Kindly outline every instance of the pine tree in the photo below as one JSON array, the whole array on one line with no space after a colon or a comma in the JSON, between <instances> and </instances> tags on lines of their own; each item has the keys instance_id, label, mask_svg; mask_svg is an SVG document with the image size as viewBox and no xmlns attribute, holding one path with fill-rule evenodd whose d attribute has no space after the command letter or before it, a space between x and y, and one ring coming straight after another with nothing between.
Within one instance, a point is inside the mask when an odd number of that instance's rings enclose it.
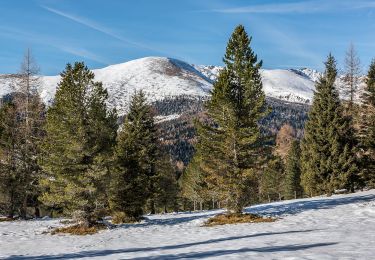
<instances>
[{"instance_id":1,"label":"pine tree","mask_svg":"<svg viewBox=\"0 0 375 260\"><path fill-rule=\"evenodd\" d=\"M162 209L162 212L167 213L170 209L174 210L178 210L178 197L179 189L176 177L176 173L175 169L172 164L171 160L168 160L167 156L161 156L157 162L157 174L155 180L155 184L154 186L155 192L153 195L155 199L155 204L158 209Z\"/></svg>"},{"instance_id":2,"label":"pine tree","mask_svg":"<svg viewBox=\"0 0 375 260\"><path fill-rule=\"evenodd\" d=\"M375 60L373 60L371 64L367 75L366 84L362 98L361 96L362 102L360 117L359 136L361 152L361 157L362 167L364 171L363 175L365 183L370 187L375 187Z\"/></svg>"},{"instance_id":3,"label":"pine tree","mask_svg":"<svg viewBox=\"0 0 375 260\"><path fill-rule=\"evenodd\" d=\"M285 173L285 178L284 195L286 199L291 199L301 197L303 192L303 189L301 185L301 161L300 157L301 153L300 144L298 140L294 140L291 145L291 147L286 158Z\"/></svg>"},{"instance_id":4,"label":"pine tree","mask_svg":"<svg viewBox=\"0 0 375 260\"><path fill-rule=\"evenodd\" d=\"M269 201L274 200L281 200L284 189L285 176L284 169L284 164L281 157L277 156L273 156L268 162L260 179L260 189L262 197L268 199Z\"/></svg>"},{"instance_id":5,"label":"pine tree","mask_svg":"<svg viewBox=\"0 0 375 260\"><path fill-rule=\"evenodd\" d=\"M247 34L243 26L239 25L235 29L228 43L224 59L225 67L221 70L217 80L214 85L211 99L207 105L207 113L212 122L211 124L201 124L198 128L198 143L197 148L202 157L200 168L204 171L208 185L216 187L222 200L226 200L226 205L229 212L242 212L243 207L250 202L256 189L254 183L262 162L261 156L262 138L258 124L259 120L265 116L267 109L259 70L262 64L257 58L250 46L251 39Z\"/></svg>"},{"instance_id":6,"label":"pine tree","mask_svg":"<svg viewBox=\"0 0 375 260\"><path fill-rule=\"evenodd\" d=\"M211 186L209 190L206 180L205 172L201 168L202 162L201 164L202 159L200 153L199 155L199 150L195 153L194 157L185 170L179 180L181 188L181 193L183 197L187 199L193 203L193 210L197 210L197 203L201 204L207 200L207 194L211 192L211 193L215 193L216 188Z\"/></svg>"},{"instance_id":7,"label":"pine tree","mask_svg":"<svg viewBox=\"0 0 375 260\"><path fill-rule=\"evenodd\" d=\"M43 156L40 162L47 175L42 180L42 184L45 189L41 199L47 206L63 208L65 213L74 217L83 225L88 226L92 224L97 220L99 211L106 207L107 201L107 194L105 189L108 179L108 170L113 147L116 135L116 112L108 110L106 104L108 96L107 91L103 88L102 83L94 81L94 74L81 62L76 62L73 67L69 63L61 74L61 79L57 89L54 101L47 113L46 131L47 135L42 145Z\"/></svg>"},{"instance_id":8,"label":"pine tree","mask_svg":"<svg viewBox=\"0 0 375 260\"><path fill-rule=\"evenodd\" d=\"M358 173L358 169L356 160L354 134L350 117L344 116L343 107L340 101L339 96L334 84L337 75L336 62L333 56L329 55L326 64L326 69L324 74L317 83L312 106L309 113L302 142L302 174L301 178L304 189L310 195L314 195L324 193L332 194L335 189L340 189L345 188L349 190L353 190Z\"/></svg>"},{"instance_id":9,"label":"pine tree","mask_svg":"<svg viewBox=\"0 0 375 260\"><path fill-rule=\"evenodd\" d=\"M147 104L146 98L143 92L138 92L132 98L129 111L126 117L125 121L119 134L115 151L113 172L112 177L110 203L112 211L125 213L125 220L139 220L143 213L143 209L148 201L153 214L155 211L155 204L154 200L155 190L154 182L156 177L156 165L158 153L158 144L157 133L150 105Z\"/></svg>"},{"instance_id":10,"label":"pine tree","mask_svg":"<svg viewBox=\"0 0 375 260\"><path fill-rule=\"evenodd\" d=\"M25 197L23 188L22 186L24 185L19 177L20 173L20 163L19 156L21 148L20 136L18 130L20 126L19 120L17 120L17 110L14 104L15 103L7 102L2 105L0 112L0 205L1 213L11 218L20 213L20 208L21 208Z\"/></svg>"}]
</instances>

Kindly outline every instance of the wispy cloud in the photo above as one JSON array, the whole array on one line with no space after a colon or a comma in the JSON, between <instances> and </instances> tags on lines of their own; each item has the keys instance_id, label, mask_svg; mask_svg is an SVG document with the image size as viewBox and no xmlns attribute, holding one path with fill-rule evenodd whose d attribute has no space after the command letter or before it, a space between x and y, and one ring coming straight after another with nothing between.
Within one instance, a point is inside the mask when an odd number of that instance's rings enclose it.
<instances>
[{"instance_id":1,"label":"wispy cloud","mask_svg":"<svg viewBox=\"0 0 375 260\"><path fill-rule=\"evenodd\" d=\"M371 0L360 0L356 1L346 0L317 0L313 1L286 2L277 3L265 4L238 7L230 8L216 9L208 10L212 12L225 13L273 13L277 14L296 13L314 13L331 11L344 10L348 10L370 8L375 8L375 2Z\"/></svg>"},{"instance_id":2,"label":"wispy cloud","mask_svg":"<svg viewBox=\"0 0 375 260\"><path fill-rule=\"evenodd\" d=\"M70 46L54 46L67 53L68 53L81 57L85 58L101 63L105 65L109 65L111 63L109 62L98 55L88 50L83 48L79 48Z\"/></svg>"},{"instance_id":3,"label":"wispy cloud","mask_svg":"<svg viewBox=\"0 0 375 260\"><path fill-rule=\"evenodd\" d=\"M87 18L67 13L44 5L40 5L42 8L50 12L60 16L68 19L85 26L102 33L107 35L122 42L126 44L129 44L140 48L149 50L154 51L160 53L166 53L163 51L154 49L145 44L136 41L130 40L116 33L111 29L96 22Z\"/></svg>"},{"instance_id":4,"label":"wispy cloud","mask_svg":"<svg viewBox=\"0 0 375 260\"><path fill-rule=\"evenodd\" d=\"M29 31L25 31L13 28L0 26L0 36L7 38L11 38L20 41L30 43L34 43L52 47L64 52L100 63L104 65L109 65L110 63L108 61L101 57L84 48L79 47L75 47L73 44L69 44L53 37L52 37L34 32Z\"/></svg>"}]
</instances>

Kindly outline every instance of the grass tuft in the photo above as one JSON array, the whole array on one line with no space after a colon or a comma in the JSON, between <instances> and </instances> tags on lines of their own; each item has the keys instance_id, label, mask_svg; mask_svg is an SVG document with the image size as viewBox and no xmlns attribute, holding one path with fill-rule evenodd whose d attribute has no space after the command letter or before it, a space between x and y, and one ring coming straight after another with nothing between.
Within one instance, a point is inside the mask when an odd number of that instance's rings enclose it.
<instances>
[{"instance_id":1,"label":"grass tuft","mask_svg":"<svg viewBox=\"0 0 375 260\"><path fill-rule=\"evenodd\" d=\"M221 225L231 224L246 223L254 223L269 222L273 222L277 220L275 218L265 217L256 214L244 213L245 214L237 213L232 213L230 214L220 214L208 219L203 226L208 226L208 227L212 226Z\"/></svg>"},{"instance_id":2,"label":"grass tuft","mask_svg":"<svg viewBox=\"0 0 375 260\"><path fill-rule=\"evenodd\" d=\"M53 230L50 233L53 235L58 234L62 234L81 235L91 235L97 233L98 231L106 229L106 226L103 224L98 223L94 225L89 227L88 227L80 225L76 225L64 227L57 228Z\"/></svg>"}]
</instances>

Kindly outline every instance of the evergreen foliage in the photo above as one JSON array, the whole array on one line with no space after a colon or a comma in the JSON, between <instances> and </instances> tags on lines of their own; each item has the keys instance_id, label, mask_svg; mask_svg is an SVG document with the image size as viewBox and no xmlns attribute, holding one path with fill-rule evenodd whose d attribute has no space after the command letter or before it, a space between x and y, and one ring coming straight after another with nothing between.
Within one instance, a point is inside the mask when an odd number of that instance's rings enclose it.
<instances>
[{"instance_id":1,"label":"evergreen foliage","mask_svg":"<svg viewBox=\"0 0 375 260\"><path fill-rule=\"evenodd\" d=\"M157 173L154 184L154 192L153 196L155 201L155 206L158 211L166 213L170 210L174 211L178 211L178 200L179 188L176 177L176 171L172 164L171 160L167 160L166 156L161 156L157 163Z\"/></svg>"},{"instance_id":2,"label":"evergreen foliage","mask_svg":"<svg viewBox=\"0 0 375 260\"><path fill-rule=\"evenodd\" d=\"M278 156L273 156L268 162L260 179L260 194L263 200L273 201L276 200L281 200L283 195L284 189L285 176L284 169L284 164L282 158Z\"/></svg>"},{"instance_id":3,"label":"evergreen foliage","mask_svg":"<svg viewBox=\"0 0 375 260\"><path fill-rule=\"evenodd\" d=\"M292 143L289 151L286 158L285 172L285 176L284 197L287 199L291 199L299 197L302 197L303 189L301 185L301 157L300 159L301 153L300 144L298 140L294 140Z\"/></svg>"},{"instance_id":4,"label":"evergreen foliage","mask_svg":"<svg viewBox=\"0 0 375 260\"><path fill-rule=\"evenodd\" d=\"M207 103L207 113L212 123L202 123L198 125L198 141L197 148L201 156L200 168L204 171L205 181L218 192L221 200L225 200L228 211L233 212L242 212L243 207L250 202L250 198L255 197L254 192L256 188L255 181L262 163L262 137L258 124L259 120L265 116L268 110L266 104L259 70L262 64L250 47L251 38L249 38L243 26L239 25L235 29L228 43L224 60L225 66L219 75L217 80L214 84L211 100Z\"/></svg>"},{"instance_id":5,"label":"evergreen foliage","mask_svg":"<svg viewBox=\"0 0 375 260\"><path fill-rule=\"evenodd\" d=\"M146 205L148 199L151 213L155 213L155 204L154 200L155 188L156 170L158 151L158 147L157 130L155 126L152 112L150 107L143 92L138 92L132 98L130 108L118 137L114 158L114 166L112 170L110 203L112 211L125 213L126 217L132 220L139 220L143 213L143 209Z\"/></svg>"},{"instance_id":6,"label":"evergreen foliage","mask_svg":"<svg viewBox=\"0 0 375 260\"><path fill-rule=\"evenodd\" d=\"M0 114L0 207L1 213L11 218L18 213L21 208L25 198L24 189L23 189L26 184L21 180L20 175L21 175L19 167L20 164L19 159L19 153L21 149L21 144L19 141L19 120L17 120L17 113L15 105L12 103L6 103L1 107Z\"/></svg>"},{"instance_id":7,"label":"evergreen foliage","mask_svg":"<svg viewBox=\"0 0 375 260\"><path fill-rule=\"evenodd\" d=\"M47 175L42 180L44 191L41 200L50 207L62 207L65 213L75 216L85 225L90 225L97 220L98 214L107 204L107 196L105 189L108 181L109 165L116 134L116 112L108 110L106 105L108 94L100 82L95 82L93 73L81 62L76 62L73 67L69 63L61 74L61 79L57 89L54 101L47 113L47 122L45 128L47 135L42 144L43 158L39 161Z\"/></svg>"},{"instance_id":8,"label":"evergreen foliage","mask_svg":"<svg viewBox=\"0 0 375 260\"><path fill-rule=\"evenodd\" d=\"M362 103L360 117L359 137L360 143L362 168L364 172L363 174L364 180L369 187L375 187L375 60L373 60L369 68L366 80L366 86L362 98Z\"/></svg>"},{"instance_id":9,"label":"evergreen foliage","mask_svg":"<svg viewBox=\"0 0 375 260\"><path fill-rule=\"evenodd\" d=\"M312 106L309 114L309 118L305 126L305 133L302 142L302 174L301 178L304 189L310 195L315 195L325 193L331 194L337 189L344 189L353 190L355 186L358 175L358 170L355 153L355 148L354 133L350 117L344 116L343 107L340 101L339 96L334 84L337 75L336 62L333 56L329 55L325 64L326 68L324 74L317 83Z\"/></svg>"},{"instance_id":10,"label":"evergreen foliage","mask_svg":"<svg viewBox=\"0 0 375 260\"><path fill-rule=\"evenodd\" d=\"M211 187L211 189L208 189L205 176L204 171L200 168L202 159L198 149L193 158L190 162L185 170L179 180L181 187L181 193L183 197L188 199L189 201L193 202L193 209L196 210L197 203L202 203L208 200L207 194L210 192L214 192L214 187Z\"/></svg>"}]
</instances>

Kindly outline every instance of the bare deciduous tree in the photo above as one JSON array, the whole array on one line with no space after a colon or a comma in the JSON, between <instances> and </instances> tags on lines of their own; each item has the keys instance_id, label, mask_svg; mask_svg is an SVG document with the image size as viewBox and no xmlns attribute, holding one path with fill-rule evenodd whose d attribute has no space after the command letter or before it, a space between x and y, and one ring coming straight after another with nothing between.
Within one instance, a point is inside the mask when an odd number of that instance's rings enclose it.
<instances>
[{"instance_id":1,"label":"bare deciduous tree","mask_svg":"<svg viewBox=\"0 0 375 260\"><path fill-rule=\"evenodd\" d=\"M44 118L44 106L38 94L38 88L40 85L40 80L37 74L40 71L31 54L31 50L27 50L22 63L21 68L19 73L14 75L13 92L9 100L9 108L4 108L2 118L3 122L2 127L7 135L0 135L0 150L7 154L9 159L2 162L1 173L1 181L8 181L9 183L4 196L10 198L7 200L12 205L7 213L10 216L17 214L23 218L27 218L27 206L36 206L37 180L39 169L37 161L39 153L38 149L38 144L43 135L42 125Z\"/></svg>"},{"instance_id":2,"label":"bare deciduous tree","mask_svg":"<svg viewBox=\"0 0 375 260\"><path fill-rule=\"evenodd\" d=\"M360 83L361 65L361 63L357 53L353 44L351 43L346 53L344 64L344 74L345 72L344 80L345 84L344 93L349 99L349 109L351 109L355 100L356 95L358 91Z\"/></svg>"}]
</instances>

